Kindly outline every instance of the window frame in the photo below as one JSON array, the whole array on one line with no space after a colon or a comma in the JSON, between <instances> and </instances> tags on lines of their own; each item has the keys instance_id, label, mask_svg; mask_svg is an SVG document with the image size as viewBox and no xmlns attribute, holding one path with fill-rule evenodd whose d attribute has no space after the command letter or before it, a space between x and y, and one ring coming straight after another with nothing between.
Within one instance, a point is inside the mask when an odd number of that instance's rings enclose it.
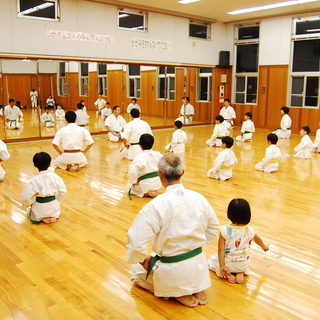
<instances>
[{"instance_id":1,"label":"window frame","mask_svg":"<svg viewBox=\"0 0 320 320\"><path fill-rule=\"evenodd\" d=\"M80 69L79 76L79 96L89 97L89 63L87 62L79 62L79 71ZM87 75L83 75L82 72L82 65L83 65L86 64L87 66L88 73Z\"/></svg>"},{"instance_id":2,"label":"window frame","mask_svg":"<svg viewBox=\"0 0 320 320\"><path fill-rule=\"evenodd\" d=\"M211 40L211 23L198 21L193 20L189 20L189 38L194 39L207 40ZM192 36L190 31L191 25L195 25L202 26L206 27L207 31L206 33L206 37L205 38L201 37Z\"/></svg>"},{"instance_id":3,"label":"window frame","mask_svg":"<svg viewBox=\"0 0 320 320\"><path fill-rule=\"evenodd\" d=\"M212 86L212 70L211 73L207 72L201 72L201 69L205 69L203 68L198 68L198 72L197 91L197 101L200 102L211 102ZM202 95L202 91L201 80L203 79L206 78L207 80L207 89L206 96L207 94L207 99L201 99ZM207 67L206 69L208 69Z\"/></svg>"},{"instance_id":4,"label":"window frame","mask_svg":"<svg viewBox=\"0 0 320 320\"><path fill-rule=\"evenodd\" d=\"M168 68L168 66L160 66L158 67L157 68L157 100L162 100L175 101L176 93L176 69L174 66L174 73L169 73L167 72ZM161 97L161 82L164 82L164 86L163 97ZM164 67L164 73L160 73L160 68L161 68Z\"/></svg>"},{"instance_id":5,"label":"window frame","mask_svg":"<svg viewBox=\"0 0 320 320\"><path fill-rule=\"evenodd\" d=\"M320 16L312 16L314 17L296 18L292 18L292 30L290 60L288 83L288 105L293 108L299 108L320 109L320 92L319 88L320 80L320 51L318 54L319 63L317 68L319 70L303 71L293 71L294 63L296 57L294 56L295 52L295 43L298 42L302 43L303 42L315 40L320 40L320 31L315 33L305 33L296 35L297 23L301 23L307 21L318 20L320 25ZM317 96L309 96L308 92L311 87L307 87L309 78L314 78L318 78ZM297 93L293 91L295 91L294 82L294 78L303 78L303 84L301 93ZM293 105L293 98L300 98L302 102L301 105ZM316 105L308 105L308 100L312 99L313 98L317 99Z\"/></svg>"},{"instance_id":6,"label":"window frame","mask_svg":"<svg viewBox=\"0 0 320 320\"><path fill-rule=\"evenodd\" d=\"M234 44L235 48L234 52L236 53L234 57L234 61L233 76L234 80L233 89L233 100L235 104L254 105L258 105L258 92L259 70L259 50L260 48L259 43L260 39L258 38L239 39L239 32L240 28L246 28L259 27L259 38L260 36L260 26L259 22L254 24L244 25L239 25L235 27L235 39ZM238 46L244 46L246 45L257 45L257 51L256 56L257 62L257 71L255 72L246 71L246 72L237 71ZM256 78L256 89L255 93L250 93L248 87L249 79L252 78ZM245 81L244 86L244 91L237 91L237 78L241 78L239 77L244 77ZM247 102L249 95L253 95L256 97L255 102ZM244 102L239 102L238 94L244 94Z\"/></svg>"},{"instance_id":7,"label":"window frame","mask_svg":"<svg viewBox=\"0 0 320 320\"><path fill-rule=\"evenodd\" d=\"M20 18L35 19L39 20L56 21L60 21L60 5L59 1L61 0L51 0L43 1L44 3L51 2L53 3L55 7L54 9L55 14L55 18L44 17L32 16L23 14L24 11L35 9L38 7L36 5L35 7L25 10L21 11L20 6L20 2L24 0L17 0L17 17Z\"/></svg>"},{"instance_id":8,"label":"window frame","mask_svg":"<svg viewBox=\"0 0 320 320\"><path fill-rule=\"evenodd\" d=\"M148 29L148 24L147 26L148 18L147 13L148 12L129 9L118 8L117 13L117 23L118 29L125 30L137 31L142 32L146 32ZM132 15L142 16L143 18L143 24L142 29L139 29L139 27L130 28L122 26L120 26L121 13L124 17L131 15L134 16Z\"/></svg>"},{"instance_id":9,"label":"window frame","mask_svg":"<svg viewBox=\"0 0 320 320\"><path fill-rule=\"evenodd\" d=\"M97 91L102 93L102 96L108 96L108 74L107 76L108 71L107 64L103 63L97 63L97 67L98 81L97 85L98 89L99 90ZM104 73L100 73L99 66L100 65L105 65L106 67L106 71L104 75Z\"/></svg>"},{"instance_id":10,"label":"window frame","mask_svg":"<svg viewBox=\"0 0 320 320\"><path fill-rule=\"evenodd\" d=\"M141 98L141 65L139 65L139 75L135 74L130 74L130 66L137 66L135 65L128 65L127 68L128 72L127 73L127 78L128 88L127 92L128 98L134 98L138 99ZM133 96L131 93L131 87L133 87Z\"/></svg>"}]
</instances>

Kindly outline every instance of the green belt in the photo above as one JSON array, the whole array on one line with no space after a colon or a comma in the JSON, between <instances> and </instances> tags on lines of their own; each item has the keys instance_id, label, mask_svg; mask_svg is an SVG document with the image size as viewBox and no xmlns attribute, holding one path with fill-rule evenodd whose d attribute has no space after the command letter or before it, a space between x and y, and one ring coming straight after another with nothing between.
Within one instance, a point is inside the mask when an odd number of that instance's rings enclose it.
<instances>
[{"instance_id":1,"label":"green belt","mask_svg":"<svg viewBox=\"0 0 320 320\"><path fill-rule=\"evenodd\" d=\"M55 200L57 198L54 196L48 196L46 197L36 197L36 202L41 203L45 203L50 202Z\"/></svg>"},{"instance_id":2,"label":"green belt","mask_svg":"<svg viewBox=\"0 0 320 320\"><path fill-rule=\"evenodd\" d=\"M144 180L150 178L157 177L158 175L158 171L153 172L149 173L143 175L138 178L139 181ZM134 185L132 185L128 192L128 196L131 201L132 199L132 198L130 194L131 190L133 186Z\"/></svg>"},{"instance_id":3,"label":"green belt","mask_svg":"<svg viewBox=\"0 0 320 320\"><path fill-rule=\"evenodd\" d=\"M149 262L146 279L146 281L148 277L154 266L159 259L162 263L174 263L183 261L189 259L202 253L202 249L201 247L191 251L181 254L174 256L161 256L161 257L157 255L153 257L151 261Z\"/></svg>"},{"instance_id":4,"label":"green belt","mask_svg":"<svg viewBox=\"0 0 320 320\"><path fill-rule=\"evenodd\" d=\"M130 145L139 145L139 142L135 142L137 143L130 143Z\"/></svg>"},{"instance_id":5,"label":"green belt","mask_svg":"<svg viewBox=\"0 0 320 320\"><path fill-rule=\"evenodd\" d=\"M287 130L291 130L291 128L287 128Z\"/></svg>"},{"instance_id":6,"label":"green belt","mask_svg":"<svg viewBox=\"0 0 320 320\"><path fill-rule=\"evenodd\" d=\"M250 131L245 131L244 134L252 133Z\"/></svg>"},{"instance_id":7,"label":"green belt","mask_svg":"<svg viewBox=\"0 0 320 320\"><path fill-rule=\"evenodd\" d=\"M224 137L216 137L216 139L222 139Z\"/></svg>"},{"instance_id":8,"label":"green belt","mask_svg":"<svg viewBox=\"0 0 320 320\"><path fill-rule=\"evenodd\" d=\"M13 122L16 127L17 120L10 120L10 126L14 125L13 124Z\"/></svg>"}]
</instances>

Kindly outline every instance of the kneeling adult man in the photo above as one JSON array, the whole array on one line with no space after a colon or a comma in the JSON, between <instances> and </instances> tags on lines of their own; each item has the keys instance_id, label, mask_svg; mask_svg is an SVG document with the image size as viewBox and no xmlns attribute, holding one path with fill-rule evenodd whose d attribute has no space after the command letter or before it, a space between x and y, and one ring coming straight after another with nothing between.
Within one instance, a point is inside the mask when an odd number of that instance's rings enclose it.
<instances>
[{"instance_id":1,"label":"kneeling adult man","mask_svg":"<svg viewBox=\"0 0 320 320\"><path fill-rule=\"evenodd\" d=\"M181 303L189 307L206 304L207 300L204 290L211 286L207 261L205 255L202 251L202 245L210 244L218 233L220 227L217 216L208 202L201 194L184 188L179 181L184 172L184 167L182 158L174 154L167 154L160 159L158 164L159 174L162 185L166 188L165 193L158 196L143 207L137 216L128 232L127 257L128 262L134 264L132 268L133 278L138 285L152 292L157 296L166 298L173 297ZM156 256L147 256L148 244L153 240L153 246ZM150 273L146 280L147 269Z\"/></svg>"}]
</instances>

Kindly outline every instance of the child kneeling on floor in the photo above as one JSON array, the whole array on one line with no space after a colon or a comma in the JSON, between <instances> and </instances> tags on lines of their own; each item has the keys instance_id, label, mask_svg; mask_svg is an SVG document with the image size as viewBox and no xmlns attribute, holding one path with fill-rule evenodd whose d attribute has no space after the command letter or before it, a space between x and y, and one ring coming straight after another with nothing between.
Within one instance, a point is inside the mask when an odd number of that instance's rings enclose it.
<instances>
[{"instance_id":1,"label":"child kneeling on floor","mask_svg":"<svg viewBox=\"0 0 320 320\"><path fill-rule=\"evenodd\" d=\"M63 181L57 174L48 170L51 162L51 156L45 152L41 152L34 155L33 160L34 165L39 171L39 173L31 179L23 191L21 197L23 207L27 208L27 214L29 215L30 221L34 224L39 224L42 222L48 224L56 222L60 215L60 205L59 203L65 195L67 190Z\"/></svg>"}]
</instances>

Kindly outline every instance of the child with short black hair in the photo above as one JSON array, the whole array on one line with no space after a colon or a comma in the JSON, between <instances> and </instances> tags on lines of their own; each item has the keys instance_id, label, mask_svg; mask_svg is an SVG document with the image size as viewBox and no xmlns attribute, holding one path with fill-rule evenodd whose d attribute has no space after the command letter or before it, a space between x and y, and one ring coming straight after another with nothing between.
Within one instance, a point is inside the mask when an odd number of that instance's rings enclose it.
<instances>
[{"instance_id":1,"label":"child with short black hair","mask_svg":"<svg viewBox=\"0 0 320 320\"><path fill-rule=\"evenodd\" d=\"M278 161L281 157L281 153L280 149L276 145L278 141L278 136L272 133L269 133L267 137L267 141L269 145L265 152L265 156L260 163L256 164L255 169L261 171L263 171L269 173L276 172L278 169Z\"/></svg>"},{"instance_id":2,"label":"child with short black hair","mask_svg":"<svg viewBox=\"0 0 320 320\"><path fill-rule=\"evenodd\" d=\"M233 167L238 161L234 153L231 149L233 145L234 141L232 137L227 136L222 138L222 147L223 149L218 155L214 162L214 167L207 172L207 176L211 178L216 179L223 181L231 180L232 176L232 171Z\"/></svg>"},{"instance_id":3,"label":"child with short black hair","mask_svg":"<svg viewBox=\"0 0 320 320\"><path fill-rule=\"evenodd\" d=\"M309 134L311 131L309 127L310 126L303 126L300 131L300 135L302 136L301 141L294 149L295 153L293 156L293 157L298 158L310 158L313 146L313 144L311 138L310 139Z\"/></svg>"},{"instance_id":4,"label":"child with short black hair","mask_svg":"<svg viewBox=\"0 0 320 320\"><path fill-rule=\"evenodd\" d=\"M212 136L211 137L211 138L206 141L206 144L212 147L214 146L219 147L222 145L222 138L228 135L228 129L224 124L224 118L220 115L218 115L215 120L215 124Z\"/></svg>"},{"instance_id":5,"label":"child with short black hair","mask_svg":"<svg viewBox=\"0 0 320 320\"><path fill-rule=\"evenodd\" d=\"M239 141L252 141L252 133L255 132L255 128L254 124L252 120L252 113L250 112L246 112L244 116L244 120L245 120L242 125L241 132L242 134L236 137L236 140Z\"/></svg>"},{"instance_id":6,"label":"child with short black hair","mask_svg":"<svg viewBox=\"0 0 320 320\"><path fill-rule=\"evenodd\" d=\"M185 131L184 131L181 129L183 125L181 121L180 120L176 120L174 123L174 126L175 130L172 135L172 140L165 148L165 149L167 152L178 153L184 153L185 151L185 144L187 141L187 137Z\"/></svg>"},{"instance_id":7,"label":"child with short black hair","mask_svg":"<svg viewBox=\"0 0 320 320\"><path fill-rule=\"evenodd\" d=\"M85 127L89 122L87 113L84 110L84 105L82 103L78 103L77 106L77 111L75 111L77 117L75 122L78 126L83 127Z\"/></svg>"},{"instance_id":8,"label":"child with short black hair","mask_svg":"<svg viewBox=\"0 0 320 320\"><path fill-rule=\"evenodd\" d=\"M220 233L218 245L218 254L213 255L208 259L209 268L215 272L219 277L226 278L229 283L235 283L240 284L244 282L244 275L248 275L249 271L249 266L251 261L250 256L250 247L252 240L262 248L265 252L269 250L269 248L257 234L255 225L249 223L251 219L251 211L249 203L244 199L238 198L231 201L228 206L227 213L228 218L231 222L231 224L220 227Z\"/></svg>"},{"instance_id":9,"label":"child with short black hair","mask_svg":"<svg viewBox=\"0 0 320 320\"><path fill-rule=\"evenodd\" d=\"M45 152L39 152L34 155L33 160L34 165L39 171L39 173L31 179L23 191L21 197L22 202L24 207L27 207L27 214L29 215L30 221L34 224L40 224L41 222L48 224L56 222L60 215L60 206L59 201L61 201L65 195L67 190L63 181L58 175L48 170L51 162L51 156Z\"/></svg>"},{"instance_id":10,"label":"child with short black hair","mask_svg":"<svg viewBox=\"0 0 320 320\"><path fill-rule=\"evenodd\" d=\"M291 134L291 129L292 121L289 115L289 108L285 106L284 105L281 109L281 114L283 115L281 119L280 126L280 128L276 129L273 133L277 135L280 138L290 138Z\"/></svg>"},{"instance_id":11,"label":"child with short black hair","mask_svg":"<svg viewBox=\"0 0 320 320\"><path fill-rule=\"evenodd\" d=\"M10 155L7 148L6 144L1 140L0 141L0 181L3 181L6 173L3 168L1 164L1 162L9 159L10 157Z\"/></svg>"},{"instance_id":12,"label":"child with short black hair","mask_svg":"<svg viewBox=\"0 0 320 320\"><path fill-rule=\"evenodd\" d=\"M61 105L59 104L57 104L56 108L57 108L55 112L56 117L56 121L57 120L59 121L64 120L65 116L65 111L63 110Z\"/></svg>"},{"instance_id":13,"label":"child with short black hair","mask_svg":"<svg viewBox=\"0 0 320 320\"><path fill-rule=\"evenodd\" d=\"M43 127L53 127L55 126L54 121L53 115L50 113L50 109L47 107L45 107L45 114L44 112L41 116L41 121L43 125Z\"/></svg>"}]
</instances>

